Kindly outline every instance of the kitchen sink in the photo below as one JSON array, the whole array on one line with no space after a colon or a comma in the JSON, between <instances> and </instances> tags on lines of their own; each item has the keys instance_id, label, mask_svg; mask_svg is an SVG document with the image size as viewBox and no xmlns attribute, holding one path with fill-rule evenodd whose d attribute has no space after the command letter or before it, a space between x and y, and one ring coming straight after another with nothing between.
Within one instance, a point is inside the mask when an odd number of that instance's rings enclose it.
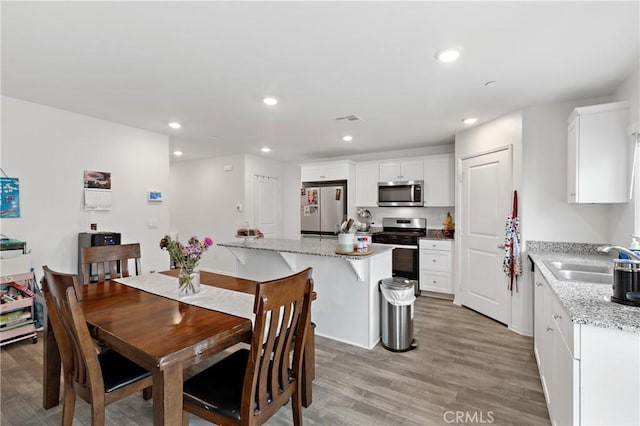
<instances>
[{"instance_id":1,"label":"kitchen sink","mask_svg":"<svg viewBox=\"0 0 640 426\"><path fill-rule=\"evenodd\" d=\"M583 272L611 274L612 272L612 266L599 265L583 264L571 263L559 261L554 261L552 262L547 262L547 266L553 269Z\"/></svg>"},{"instance_id":2,"label":"kitchen sink","mask_svg":"<svg viewBox=\"0 0 640 426\"><path fill-rule=\"evenodd\" d=\"M593 272L588 272L568 270L560 269L555 274L558 278L571 281L579 281L596 283L607 284L612 284L613 280L612 274L608 274Z\"/></svg>"},{"instance_id":3,"label":"kitchen sink","mask_svg":"<svg viewBox=\"0 0 640 426\"><path fill-rule=\"evenodd\" d=\"M576 281L603 284L612 284L613 282L612 266L573 263L558 261L548 261L546 264L557 279L565 281Z\"/></svg>"}]
</instances>

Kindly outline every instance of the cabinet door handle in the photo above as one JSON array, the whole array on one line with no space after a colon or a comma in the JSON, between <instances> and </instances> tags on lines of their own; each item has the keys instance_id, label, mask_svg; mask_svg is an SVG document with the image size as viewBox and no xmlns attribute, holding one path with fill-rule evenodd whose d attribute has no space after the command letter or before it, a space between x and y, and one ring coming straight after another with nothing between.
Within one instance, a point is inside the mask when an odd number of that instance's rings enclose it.
<instances>
[{"instance_id":1,"label":"cabinet door handle","mask_svg":"<svg viewBox=\"0 0 640 426\"><path fill-rule=\"evenodd\" d=\"M538 287L542 287L542 283L538 282L536 282L536 286Z\"/></svg>"},{"instance_id":2,"label":"cabinet door handle","mask_svg":"<svg viewBox=\"0 0 640 426\"><path fill-rule=\"evenodd\" d=\"M561 319L562 317L563 316L554 313L553 316L554 319Z\"/></svg>"},{"instance_id":3,"label":"cabinet door handle","mask_svg":"<svg viewBox=\"0 0 640 426\"><path fill-rule=\"evenodd\" d=\"M505 245L503 244L501 244L497 246L499 247L497 248L501 249L505 249Z\"/></svg>"},{"instance_id":4,"label":"cabinet door handle","mask_svg":"<svg viewBox=\"0 0 640 426\"><path fill-rule=\"evenodd\" d=\"M570 196L575 196L576 195L574 191L573 193L570 193Z\"/></svg>"},{"instance_id":5,"label":"cabinet door handle","mask_svg":"<svg viewBox=\"0 0 640 426\"><path fill-rule=\"evenodd\" d=\"M431 260L435 263L436 261L436 259Z\"/></svg>"},{"instance_id":6,"label":"cabinet door handle","mask_svg":"<svg viewBox=\"0 0 640 426\"><path fill-rule=\"evenodd\" d=\"M553 331L553 328L549 327L548 328L547 326L546 331L549 332Z\"/></svg>"}]
</instances>

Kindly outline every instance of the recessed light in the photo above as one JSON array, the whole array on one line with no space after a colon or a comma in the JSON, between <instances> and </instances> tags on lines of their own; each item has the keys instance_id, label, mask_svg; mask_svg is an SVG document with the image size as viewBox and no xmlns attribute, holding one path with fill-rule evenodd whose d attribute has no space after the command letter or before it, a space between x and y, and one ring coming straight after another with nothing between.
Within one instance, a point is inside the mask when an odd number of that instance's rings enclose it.
<instances>
[{"instance_id":1,"label":"recessed light","mask_svg":"<svg viewBox=\"0 0 640 426\"><path fill-rule=\"evenodd\" d=\"M467 125L469 125L473 124L477 122L477 118L473 117L469 117L471 118L466 118L462 120L463 123Z\"/></svg>"},{"instance_id":2,"label":"recessed light","mask_svg":"<svg viewBox=\"0 0 640 426\"><path fill-rule=\"evenodd\" d=\"M261 151L265 153L267 153L271 151L272 150L268 147L264 147L260 149L262 150Z\"/></svg>"},{"instance_id":3,"label":"recessed light","mask_svg":"<svg viewBox=\"0 0 640 426\"><path fill-rule=\"evenodd\" d=\"M456 60L460 57L460 49L449 48L447 49L443 49L436 51L435 58L439 61L444 63L448 63L452 62Z\"/></svg>"},{"instance_id":4,"label":"recessed light","mask_svg":"<svg viewBox=\"0 0 640 426\"><path fill-rule=\"evenodd\" d=\"M343 141L347 142L351 142L353 139L353 137L349 135L346 135L342 137Z\"/></svg>"},{"instance_id":5,"label":"recessed light","mask_svg":"<svg viewBox=\"0 0 640 426\"><path fill-rule=\"evenodd\" d=\"M263 103L269 106L273 106L277 104L279 100L273 97L266 97L263 99Z\"/></svg>"},{"instance_id":6,"label":"recessed light","mask_svg":"<svg viewBox=\"0 0 640 426\"><path fill-rule=\"evenodd\" d=\"M181 124L177 122L171 122L167 124L170 125L168 126L174 129L178 129L181 128Z\"/></svg>"},{"instance_id":7,"label":"recessed light","mask_svg":"<svg viewBox=\"0 0 640 426\"><path fill-rule=\"evenodd\" d=\"M176 156L182 156L183 154L183 152L178 150L177 150L172 153Z\"/></svg>"}]
</instances>

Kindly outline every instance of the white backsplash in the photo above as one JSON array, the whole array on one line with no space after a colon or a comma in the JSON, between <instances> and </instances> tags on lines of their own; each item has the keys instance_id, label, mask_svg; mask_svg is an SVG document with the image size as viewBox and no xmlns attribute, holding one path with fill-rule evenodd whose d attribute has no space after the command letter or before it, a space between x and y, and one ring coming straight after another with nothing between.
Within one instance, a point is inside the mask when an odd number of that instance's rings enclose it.
<instances>
[{"instance_id":1,"label":"white backsplash","mask_svg":"<svg viewBox=\"0 0 640 426\"><path fill-rule=\"evenodd\" d=\"M372 213L372 226L377 227L382 227L382 218L387 217L420 218L427 218L427 227L430 229L442 229L444 220L448 211L453 216L455 216L455 207L366 207Z\"/></svg>"}]
</instances>

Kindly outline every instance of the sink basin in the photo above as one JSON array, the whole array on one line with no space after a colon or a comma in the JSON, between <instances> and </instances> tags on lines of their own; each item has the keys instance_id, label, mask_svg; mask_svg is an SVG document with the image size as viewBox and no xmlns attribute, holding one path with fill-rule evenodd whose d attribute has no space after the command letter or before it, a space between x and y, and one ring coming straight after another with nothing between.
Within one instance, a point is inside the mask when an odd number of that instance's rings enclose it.
<instances>
[{"instance_id":1,"label":"sink basin","mask_svg":"<svg viewBox=\"0 0 640 426\"><path fill-rule=\"evenodd\" d=\"M557 279L565 281L577 281L611 285L613 282L612 266L574 263L559 261L548 261L546 264Z\"/></svg>"},{"instance_id":2,"label":"sink basin","mask_svg":"<svg viewBox=\"0 0 640 426\"><path fill-rule=\"evenodd\" d=\"M563 270L595 273L612 274L612 266L596 265L584 264L570 263L559 261L547 262L547 264L551 269Z\"/></svg>"},{"instance_id":3,"label":"sink basin","mask_svg":"<svg viewBox=\"0 0 640 426\"><path fill-rule=\"evenodd\" d=\"M612 274L608 274L593 272L589 272L577 271L561 269L562 270L553 271L557 277L564 280L589 282L594 283L609 284L613 284L613 278Z\"/></svg>"}]
</instances>

